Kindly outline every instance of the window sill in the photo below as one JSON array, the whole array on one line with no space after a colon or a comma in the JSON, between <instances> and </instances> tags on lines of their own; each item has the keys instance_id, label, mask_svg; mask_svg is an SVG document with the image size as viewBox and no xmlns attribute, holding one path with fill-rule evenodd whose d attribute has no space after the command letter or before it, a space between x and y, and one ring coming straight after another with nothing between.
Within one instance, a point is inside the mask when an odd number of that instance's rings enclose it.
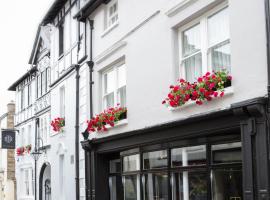
<instances>
[{"instance_id":1,"label":"window sill","mask_svg":"<svg viewBox=\"0 0 270 200\"><path fill-rule=\"evenodd\" d=\"M102 39L104 37L119 25L119 22L118 21L116 22L112 25L106 29L105 30L101 35Z\"/></svg>"},{"instance_id":2,"label":"window sill","mask_svg":"<svg viewBox=\"0 0 270 200\"><path fill-rule=\"evenodd\" d=\"M122 120L118 121L120 122L114 123L116 124L112 127L109 125L105 125L105 127L106 127L108 131L115 128L120 127L124 125L127 125L128 123L128 119L124 119ZM96 132L92 132L95 133L102 133L105 131L94 131Z\"/></svg>"},{"instance_id":3,"label":"window sill","mask_svg":"<svg viewBox=\"0 0 270 200\"><path fill-rule=\"evenodd\" d=\"M176 111L181 110L196 104L196 102L194 101L190 101L188 102L182 106L176 107L169 107L167 108L171 111ZM229 96L233 94L234 92L234 90L232 86L229 87L224 89L224 95L223 97ZM211 101L215 101L216 99L220 99L218 98L216 98ZM205 102L207 102L206 100Z\"/></svg>"}]
</instances>

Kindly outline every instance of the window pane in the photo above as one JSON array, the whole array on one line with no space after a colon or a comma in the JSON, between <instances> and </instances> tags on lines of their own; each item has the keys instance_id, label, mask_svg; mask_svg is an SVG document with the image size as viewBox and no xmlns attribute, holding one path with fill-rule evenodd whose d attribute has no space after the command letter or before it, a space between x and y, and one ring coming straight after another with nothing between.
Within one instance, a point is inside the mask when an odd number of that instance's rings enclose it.
<instances>
[{"instance_id":1,"label":"window pane","mask_svg":"<svg viewBox=\"0 0 270 200\"><path fill-rule=\"evenodd\" d=\"M223 144L217 145L213 145L212 148L212 155L213 163L217 164L220 163L227 163L238 162L242 162L241 143L242 142L239 142L235 143Z\"/></svg>"},{"instance_id":2,"label":"window pane","mask_svg":"<svg viewBox=\"0 0 270 200\"><path fill-rule=\"evenodd\" d=\"M197 78L202 75L202 58L200 53L198 54L197 54L184 60L184 65L185 69L186 79L188 82L192 82L196 81Z\"/></svg>"},{"instance_id":3,"label":"window pane","mask_svg":"<svg viewBox=\"0 0 270 200\"><path fill-rule=\"evenodd\" d=\"M116 103L121 103L119 104L123 107L126 107L126 86L124 86L119 89L118 90L118 102Z\"/></svg>"},{"instance_id":4,"label":"window pane","mask_svg":"<svg viewBox=\"0 0 270 200\"><path fill-rule=\"evenodd\" d=\"M217 71L221 71L222 69L226 69L230 74L231 70L231 56L230 47L230 43L227 42L227 43L220 44L212 48L211 49L211 62L213 70Z\"/></svg>"},{"instance_id":5,"label":"window pane","mask_svg":"<svg viewBox=\"0 0 270 200\"><path fill-rule=\"evenodd\" d=\"M206 148L205 144L200 146L186 147L182 148L172 149L171 152L171 162L172 167L190 166L193 165L205 165L206 163Z\"/></svg>"},{"instance_id":6,"label":"window pane","mask_svg":"<svg viewBox=\"0 0 270 200\"><path fill-rule=\"evenodd\" d=\"M200 34L200 24L198 24L187 30L183 32L183 55L184 57L194 53L195 52L201 49L200 45L201 47Z\"/></svg>"},{"instance_id":7,"label":"window pane","mask_svg":"<svg viewBox=\"0 0 270 200\"><path fill-rule=\"evenodd\" d=\"M208 18L208 42L209 46L211 46L221 42L225 40L229 39L229 19L228 10L227 8L222 10Z\"/></svg>"},{"instance_id":8,"label":"window pane","mask_svg":"<svg viewBox=\"0 0 270 200\"><path fill-rule=\"evenodd\" d=\"M138 175L132 175L128 176L124 176L123 178L124 192L124 200L137 200L137 195L138 197L140 196L136 193L138 193L138 189L137 189L139 184L138 183Z\"/></svg>"},{"instance_id":9,"label":"window pane","mask_svg":"<svg viewBox=\"0 0 270 200\"><path fill-rule=\"evenodd\" d=\"M109 71L111 72L106 73L104 77L105 85L105 92L104 90L105 94L107 94L113 92L115 89L115 72L113 71Z\"/></svg>"},{"instance_id":10,"label":"window pane","mask_svg":"<svg viewBox=\"0 0 270 200\"><path fill-rule=\"evenodd\" d=\"M104 97L105 99L103 100L105 100L104 104L104 108L109 108L114 107L114 93L113 92L109 94Z\"/></svg>"},{"instance_id":11,"label":"window pane","mask_svg":"<svg viewBox=\"0 0 270 200\"><path fill-rule=\"evenodd\" d=\"M149 169L158 168L167 167L168 162L167 164L168 159L167 154L167 150L161 150L163 151L148 152L143 154L143 168L145 169Z\"/></svg>"},{"instance_id":12,"label":"window pane","mask_svg":"<svg viewBox=\"0 0 270 200\"><path fill-rule=\"evenodd\" d=\"M131 171L135 171L140 170L140 158L139 154L135 154L137 155L132 155L123 157L123 171L126 172Z\"/></svg>"},{"instance_id":13,"label":"window pane","mask_svg":"<svg viewBox=\"0 0 270 200\"><path fill-rule=\"evenodd\" d=\"M120 173L121 171L121 164L120 159L114 159L116 160L111 160L110 163L110 173Z\"/></svg>"},{"instance_id":14,"label":"window pane","mask_svg":"<svg viewBox=\"0 0 270 200\"><path fill-rule=\"evenodd\" d=\"M213 170L212 173L212 194L213 200L228 200L226 199L233 200L238 200L243 199L242 192L242 170L226 169L220 169L218 170Z\"/></svg>"},{"instance_id":15,"label":"window pane","mask_svg":"<svg viewBox=\"0 0 270 200\"><path fill-rule=\"evenodd\" d=\"M175 200L206 200L207 198L207 174L204 172L190 172L184 171L186 172L176 173L172 174L172 199Z\"/></svg>"},{"instance_id":16,"label":"window pane","mask_svg":"<svg viewBox=\"0 0 270 200\"><path fill-rule=\"evenodd\" d=\"M123 200L123 189L122 180L121 176L110 176L109 179L110 195L110 200Z\"/></svg>"},{"instance_id":17,"label":"window pane","mask_svg":"<svg viewBox=\"0 0 270 200\"><path fill-rule=\"evenodd\" d=\"M143 193L144 200L157 200L155 199L162 200L168 200L168 175L159 173L155 174L150 173L148 174L143 176L143 183L144 195Z\"/></svg>"},{"instance_id":18,"label":"window pane","mask_svg":"<svg viewBox=\"0 0 270 200\"><path fill-rule=\"evenodd\" d=\"M118 67L118 88L120 88L126 85L126 69L125 65L121 65L123 66Z\"/></svg>"}]
</instances>

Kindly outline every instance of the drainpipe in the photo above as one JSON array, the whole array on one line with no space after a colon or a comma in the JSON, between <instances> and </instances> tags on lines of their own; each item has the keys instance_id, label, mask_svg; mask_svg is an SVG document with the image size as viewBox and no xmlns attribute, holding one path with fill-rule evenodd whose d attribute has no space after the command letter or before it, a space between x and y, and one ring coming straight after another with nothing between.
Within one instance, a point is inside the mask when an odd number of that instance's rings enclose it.
<instances>
[{"instance_id":1,"label":"drainpipe","mask_svg":"<svg viewBox=\"0 0 270 200\"><path fill-rule=\"evenodd\" d=\"M270 112L270 40L269 42L270 38L270 5L269 0L265 0L265 12L266 28L266 38L267 44L266 42L267 52L267 72L268 78L267 89L268 97L268 101L267 110L269 114Z\"/></svg>"},{"instance_id":2,"label":"drainpipe","mask_svg":"<svg viewBox=\"0 0 270 200\"><path fill-rule=\"evenodd\" d=\"M80 199L80 195L79 178L79 85L80 77L79 73L80 65L75 65L76 75L76 112L75 129L75 158L76 162L75 171L76 191L76 200L78 200Z\"/></svg>"},{"instance_id":3,"label":"drainpipe","mask_svg":"<svg viewBox=\"0 0 270 200\"><path fill-rule=\"evenodd\" d=\"M79 113L79 89L80 73L79 75L80 65L78 64L79 60L80 42L80 24L81 23L77 22L77 47L77 64L73 66L75 68L76 74L75 78L76 80L76 100L75 105L76 103L75 120L75 186L76 196L76 200L80 200L80 185L79 180L80 176L79 171Z\"/></svg>"},{"instance_id":4,"label":"drainpipe","mask_svg":"<svg viewBox=\"0 0 270 200\"><path fill-rule=\"evenodd\" d=\"M94 66L92 50L93 50L93 33L94 25L93 27L94 21L88 18L89 23L90 27L90 48L89 52L90 56L90 60L86 62L89 67L89 87L90 111L90 119L92 119L93 115L93 83L94 85L93 78L93 68ZM94 192L92 189L93 178L90 167L91 165L91 158L92 158L91 154L91 150L87 149L86 151L85 149L85 194L86 200L90 200L94 198ZM87 141L89 136L87 129L82 133L85 141Z\"/></svg>"}]
</instances>

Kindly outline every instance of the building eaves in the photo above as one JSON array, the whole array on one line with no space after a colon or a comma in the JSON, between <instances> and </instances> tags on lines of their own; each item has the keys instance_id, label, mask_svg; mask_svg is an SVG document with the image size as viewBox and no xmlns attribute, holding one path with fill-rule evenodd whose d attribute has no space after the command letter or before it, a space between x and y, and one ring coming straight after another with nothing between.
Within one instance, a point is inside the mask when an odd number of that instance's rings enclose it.
<instances>
[{"instance_id":1,"label":"building eaves","mask_svg":"<svg viewBox=\"0 0 270 200\"><path fill-rule=\"evenodd\" d=\"M37 50L37 46L39 45L37 45L39 38L41 27L39 24L35 39L31 53L30 58L28 62L28 64L33 64L34 61L33 60Z\"/></svg>"},{"instance_id":2,"label":"building eaves","mask_svg":"<svg viewBox=\"0 0 270 200\"><path fill-rule=\"evenodd\" d=\"M22 76L7 89L10 91L16 91L16 87L24 80L37 71L37 67L33 66L35 67L33 67Z\"/></svg>"},{"instance_id":3,"label":"building eaves","mask_svg":"<svg viewBox=\"0 0 270 200\"><path fill-rule=\"evenodd\" d=\"M58 13L68 0L55 0L54 2L46 14L41 23L42 26L46 25L54 20Z\"/></svg>"},{"instance_id":4,"label":"building eaves","mask_svg":"<svg viewBox=\"0 0 270 200\"><path fill-rule=\"evenodd\" d=\"M105 4L109 2L111 0L89 0L73 17L75 20L75 18L79 21L85 22L88 16L94 12L101 4L105 3Z\"/></svg>"}]
</instances>

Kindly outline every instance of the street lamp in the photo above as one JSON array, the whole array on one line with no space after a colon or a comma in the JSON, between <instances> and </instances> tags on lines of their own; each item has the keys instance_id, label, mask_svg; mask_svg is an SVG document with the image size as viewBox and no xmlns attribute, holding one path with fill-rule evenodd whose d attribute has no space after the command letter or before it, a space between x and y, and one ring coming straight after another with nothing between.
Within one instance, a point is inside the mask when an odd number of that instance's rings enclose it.
<instances>
[{"instance_id":1,"label":"street lamp","mask_svg":"<svg viewBox=\"0 0 270 200\"><path fill-rule=\"evenodd\" d=\"M37 200L37 189L36 191L37 185L37 162L42 153L37 149L37 148L36 146L34 150L31 154L31 155L35 162L35 200Z\"/></svg>"}]
</instances>

